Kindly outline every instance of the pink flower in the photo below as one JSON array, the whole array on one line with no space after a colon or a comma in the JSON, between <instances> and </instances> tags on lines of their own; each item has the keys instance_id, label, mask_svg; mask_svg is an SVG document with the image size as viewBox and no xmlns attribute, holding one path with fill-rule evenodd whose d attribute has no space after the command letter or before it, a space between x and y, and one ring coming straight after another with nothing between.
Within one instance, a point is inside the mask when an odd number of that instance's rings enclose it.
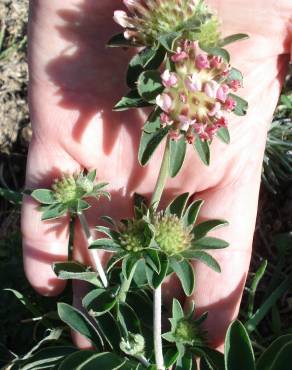
<instances>
[{"instance_id":1,"label":"pink flower","mask_svg":"<svg viewBox=\"0 0 292 370\"><path fill-rule=\"evenodd\" d=\"M173 120L171 120L171 119L167 114L163 112L162 114L161 112L160 118L161 122L165 125L169 126L173 124Z\"/></svg>"},{"instance_id":2,"label":"pink flower","mask_svg":"<svg viewBox=\"0 0 292 370\"><path fill-rule=\"evenodd\" d=\"M216 102L213 107L211 111L207 114L210 116L214 116L219 112L221 108L221 104L218 102Z\"/></svg>"},{"instance_id":3,"label":"pink flower","mask_svg":"<svg viewBox=\"0 0 292 370\"><path fill-rule=\"evenodd\" d=\"M210 65L207 55L203 54L198 54L200 55L197 55L195 62L196 66L198 69L209 68L210 66Z\"/></svg>"},{"instance_id":4,"label":"pink flower","mask_svg":"<svg viewBox=\"0 0 292 370\"><path fill-rule=\"evenodd\" d=\"M236 106L236 101L230 97L227 97L226 101L225 102L224 107L226 111L231 112Z\"/></svg>"},{"instance_id":5,"label":"pink flower","mask_svg":"<svg viewBox=\"0 0 292 370\"><path fill-rule=\"evenodd\" d=\"M228 83L231 89L236 92L241 86L241 81L239 80L233 80Z\"/></svg>"},{"instance_id":6,"label":"pink flower","mask_svg":"<svg viewBox=\"0 0 292 370\"><path fill-rule=\"evenodd\" d=\"M219 68L221 65L222 61L222 57L218 56L212 56L212 58L210 60L210 66L213 68Z\"/></svg>"},{"instance_id":7,"label":"pink flower","mask_svg":"<svg viewBox=\"0 0 292 370\"><path fill-rule=\"evenodd\" d=\"M196 121L196 120L183 115L181 115L177 118L179 118L180 125L180 129L183 131L187 131L191 125L192 126Z\"/></svg>"},{"instance_id":8,"label":"pink flower","mask_svg":"<svg viewBox=\"0 0 292 370\"><path fill-rule=\"evenodd\" d=\"M194 130L197 134L201 135L200 134L204 132L204 127L202 123L194 123L193 128L194 126Z\"/></svg>"},{"instance_id":9,"label":"pink flower","mask_svg":"<svg viewBox=\"0 0 292 370\"><path fill-rule=\"evenodd\" d=\"M205 94L209 97L214 99L216 98L217 90L218 92L219 84L217 82L212 80L206 83L205 82L204 90Z\"/></svg>"},{"instance_id":10,"label":"pink flower","mask_svg":"<svg viewBox=\"0 0 292 370\"><path fill-rule=\"evenodd\" d=\"M178 140L180 136L180 134L178 130L171 130L170 129L169 134L170 139L177 141L178 141Z\"/></svg>"},{"instance_id":11,"label":"pink flower","mask_svg":"<svg viewBox=\"0 0 292 370\"><path fill-rule=\"evenodd\" d=\"M171 60L176 63L188 58L188 54L179 47L174 55L171 56Z\"/></svg>"},{"instance_id":12,"label":"pink flower","mask_svg":"<svg viewBox=\"0 0 292 370\"><path fill-rule=\"evenodd\" d=\"M166 69L161 76L162 81L164 86L168 88L176 85L178 80L177 75L173 72L171 72L167 69Z\"/></svg>"},{"instance_id":13,"label":"pink flower","mask_svg":"<svg viewBox=\"0 0 292 370\"><path fill-rule=\"evenodd\" d=\"M197 74L193 73L193 74L186 77L185 81L185 85L190 92L194 92L201 91L202 87L202 83L200 79Z\"/></svg>"},{"instance_id":14,"label":"pink flower","mask_svg":"<svg viewBox=\"0 0 292 370\"><path fill-rule=\"evenodd\" d=\"M164 112L169 113L172 107L172 99L168 94L164 93L159 95L156 97L156 103Z\"/></svg>"},{"instance_id":15,"label":"pink flower","mask_svg":"<svg viewBox=\"0 0 292 370\"><path fill-rule=\"evenodd\" d=\"M128 16L126 12L121 10L117 10L115 11L114 12L114 21L124 28L128 27L132 27L131 18L129 17Z\"/></svg>"},{"instance_id":16,"label":"pink flower","mask_svg":"<svg viewBox=\"0 0 292 370\"><path fill-rule=\"evenodd\" d=\"M218 99L223 102L225 102L227 98L229 91L229 86L225 84L222 84L219 88L216 95L217 99Z\"/></svg>"},{"instance_id":17,"label":"pink flower","mask_svg":"<svg viewBox=\"0 0 292 370\"><path fill-rule=\"evenodd\" d=\"M213 139L215 135L218 130L218 127L213 125L208 125L206 128L206 133L209 137L210 141L211 140Z\"/></svg>"},{"instance_id":18,"label":"pink flower","mask_svg":"<svg viewBox=\"0 0 292 370\"><path fill-rule=\"evenodd\" d=\"M181 102L185 104L187 101L187 97L185 93L184 92L180 92L179 94L179 98Z\"/></svg>"},{"instance_id":19,"label":"pink flower","mask_svg":"<svg viewBox=\"0 0 292 370\"><path fill-rule=\"evenodd\" d=\"M222 116L222 117L218 119L215 123L215 125L219 128L223 127L227 127L228 123L225 117Z\"/></svg>"}]
</instances>

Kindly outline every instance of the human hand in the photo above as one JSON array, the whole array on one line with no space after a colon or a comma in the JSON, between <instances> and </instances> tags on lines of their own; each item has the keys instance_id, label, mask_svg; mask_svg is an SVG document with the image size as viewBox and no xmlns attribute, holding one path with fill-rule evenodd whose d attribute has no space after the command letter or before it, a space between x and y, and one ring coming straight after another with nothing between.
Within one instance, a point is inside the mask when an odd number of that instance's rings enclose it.
<instances>
[{"instance_id":1,"label":"human hand","mask_svg":"<svg viewBox=\"0 0 292 370\"><path fill-rule=\"evenodd\" d=\"M134 192L149 196L153 190L161 162L162 148L156 152L150 164L145 168L138 167L137 154L141 129L146 113L138 112L112 113L113 106L125 92L124 79L125 69L131 53L119 50L105 49L104 45L115 30L112 15L114 10L121 7L118 0L107 1L105 5L94 0L80 0L77 4L72 0L65 0L61 3L56 0L45 1L35 0L31 3L29 30L30 106L34 135L29 150L26 187L31 188L49 186L62 171L71 173L82 168L97 168L98 180L109 182L109 190L112 194L112 202L101 200L95 209L91 208L86 214L92 227L98 223L100 215L109 215L117 219L131 216L132 196ZM203 165L195 152L189 149L184 167L176 178L169 180L162 203L166 203L177 194L187 191L206 201L200 216L204 219L213 218L225 218L231 225L213 234L230 242L230 248L214 252L223 272L218 274L199 263L196 264L196 288L194 297L198 311L210 311L207 323L214 346L221 344L228 323L236 316L248 269L256 214L262 162L267 128L276 105L288 60L289 44L288 30L289 0L278 1L276 6L270 1L259 0L249 8L244 0L213 0L208 2L217 12L223 23L223 35L239 32L249 33L251 39L231 46L232 64L244 73L244 88L240 93L249 103L248 115L243 118L233 118L231 122L231 144L227 146L215 140L211 147L212 162L209 167ZM64 217L56 221L42 222L36 204L32 199L26 198L23 205L22 219L24 262L27 277L36 290L47 295L57 294L64 288L64 282L57 279L51 268L51 262L68 259L69 217ZM74 240L73 258L85 263L92 264L83 234L77 222ZM178 282L173 277L164 288L166 304L174 297L184 300L183 293ZM75 284L76 295L80 297L82 285ZM78 338L78 344L82 346L82 340Z\"/></svg>"}]
</instances>

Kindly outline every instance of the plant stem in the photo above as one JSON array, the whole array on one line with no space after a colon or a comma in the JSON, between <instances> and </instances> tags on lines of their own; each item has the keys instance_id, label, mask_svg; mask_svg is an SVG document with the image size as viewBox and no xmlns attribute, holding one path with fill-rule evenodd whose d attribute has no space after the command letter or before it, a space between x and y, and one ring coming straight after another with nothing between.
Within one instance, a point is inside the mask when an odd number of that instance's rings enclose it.
<instances>
[{"instance_id":1,"label":"plant stem","mask_svg":"<svg viewBox=\"0 0 292 370\"><path fill-rule=\"evenodd\" d=\"M101 263L97 250L90 250L90 252L95 264L95 267L105 288L109 287L108 286L108 281L104 270ZM84 215L82 212L77 212L78 217L86 237L88 246L92 243L93 239L88 224Z\"/></svg>"},{"instance_id":2,"label":"plant stem","mask_svg":"<svg viewBox=\"0 0 292 370\"><path fill-rule=\"evenodd\" d=\"M133 267L128 278L129 279L125 279L125 277L121 286L120 293L119 291L120 302L125 302L128 290L129 290L136 268L137 264L137 262Z\"/></svg>"},{"instance_id":3,"label":"plant stem","mask_svg":"<svg viewBox=\"0 0 292 370\"><path fill-rule=\"evenodd\" d=\"M162 294L162 290L161 285L154 290L154 307L153 311L154 333L154 348L156 364L158 370L165 370L164 363L162 344L161 331L161 316ZM162 161L158 177L153 195L152 194L151 205L155 211L158 207L162 194L166 184L169 173L169 167L170 145L170 140L168 136L166 143Z\"/></svg>"},{"instance_id":4,"label":"plant stem","mask_svg":"<svg viewBox=\"0 0 292 370\"><path fill-rule=\"evenodd\" d=\"M162 348L161 329L161 313L162 297L162 293L161 284L159 287L154 290L154 323L154 345L155 357L157 368L159 370L163 370L165 369L164 365L164 361Z\"/></svg>"},{"instance_id":5,"label":"plant stem","mask_svg":"<svg viewBox=\"0 0 292 370\"><path fill-rule=\"evenodd\" d=\"M134 357L146 367L150 367L151 364L149 362L143 355L134 355L136 356L132 356Z\"/></svg>"},{"instance_id":6,"label":"plant stem","mask_svg":"<svg viewBox=\"0 0 292 370\"><path fill-rule=\"evenodd\" d=\"M157 209L168 177L169 171L169 165L170 145L170 140L168 137L166 143L163 157L160 169L159 174L154 191L153 195L152 196L150 205L155 209Z\"/></svg>"}]
</instances>

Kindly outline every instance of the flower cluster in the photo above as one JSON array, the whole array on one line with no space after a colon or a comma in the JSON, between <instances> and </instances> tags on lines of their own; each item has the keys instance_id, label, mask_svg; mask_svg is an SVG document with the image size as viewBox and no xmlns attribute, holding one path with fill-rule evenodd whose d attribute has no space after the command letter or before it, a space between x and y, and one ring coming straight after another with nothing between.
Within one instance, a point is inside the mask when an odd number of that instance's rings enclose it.
<instances>
[{"instance_id":1,"label":"flower cluster","mask_svg":"<svg viewBox=\"0 0 292 370\"><path fill-rule=\"evenodd\" d=\"M147 46L153 46L160 36L173 32L182 32L184 37L191 40L198 40L206 45L215 45L218 41L219 37L218 26L218 20L209 10L203 1L191 0L170 0L166 1L156 0L123 0L124 3L131 14L128 14L122 10L115 11L114 16L114 20L125 29L124 34L125 39L131 40L135 44Z\"/></svg>"},{"instance_id":2,"label":"flower cluster","mask_svg":"<svg viewBox=\"0 0 292 370\"><path fill-rule=\"evenodd\" d=\"M165 88L162 94L158 95L156 99L156 103L163 111L160 118L163 126L167 125L171 126L170 134L172 138L178 139L182 130L185 135L187 141L193 144L195 133L204 141L212 140L217 131L223 127L227 127L228 122L225 114L231 112L236 108L236 101L229 94L238 90L241 86L241 81L238 79L231 79L230 74L231 68L228 62L224 60L222 56L209 54L202 51L199 47L197 42L184 41L172 56L172 61L174 65L173 72L166 68L161 75L162 82Z\"/></svg>"}]
</instances>

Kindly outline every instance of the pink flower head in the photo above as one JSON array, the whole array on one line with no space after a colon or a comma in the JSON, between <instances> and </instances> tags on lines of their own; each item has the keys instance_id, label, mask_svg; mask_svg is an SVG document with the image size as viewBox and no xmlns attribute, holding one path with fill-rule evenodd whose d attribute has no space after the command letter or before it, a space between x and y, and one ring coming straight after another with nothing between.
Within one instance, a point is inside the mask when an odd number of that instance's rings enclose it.
<instances>
[{"instance_id":1,"label":"pink flower head","mask_svg":"<svg viewBox=\"0 0 292 370\"><path fill-rule=\"evenodd\" d=\"M202 83L200 79L199 79L197 74L193 73L193 74L186 77L185 81L185 85L190 92L194 92L201 91L202 87Z\"/></svg>"},{"instance_id":2,"label":"pink flower head","mask_svg":"<svg viewBox=\"0 0 292 370\"><path fill-rule=\"evenodd\" d=\"M210 65L207 55L203 54L198 54L200 55L197 55L195 62L197 68L201 70L201 69L205 68L209 68L210 66Z\"/></svg>"},{"instance_id":3,"label":"pink flower head","mask_svg":"<svg viewBox=\"0 0 292 370\"><path fill-rule=\"evenodd\" d=\"M196 120L183 115L181 115L177 118L179 118L180 125L180 129L183 131L187 131L191 125L192 126L196 121Z\"/></svg>"},{"instance_id":4,"label":"pink flower head","mask_svg":"<svg viewBox=\"0 0 292 370\"><path fill-rule=\"evenodd\" d=\"M159 95L156 97L156 103L164 112L169 113L172 107L172 99L168 94L164 93Z\"/></svg>"},{"instance_id":5,"label":"pink flower head","mask_svg":"<svg viewBox=\"0 0 292 370\"><path fill-rule=\"evenodd\" d=\"M211 111L207 114L212 117L213 116L214 116L219 112L221 108L221 104L218 102L216 102L213 107Z\"/></svg>"},{"instance_id":6,"label":"pink flower head","mask_svg":"<svg viewBox=\"0 0 292 370\"><path fill-rule=\"evenodd\" d=\"M126 12L121 10L117 10L115 11L114 12L114 17L113 17L115 22L124 28L128 27L132 27L131 18L129 17L128 16Z\"/></svg>"},{"instance_id":7,"label":"pink flower head","mask_svg":"<svg viewBox=\"0 0 292 370\"><path fill-rule=\"evenodd\" d=\"M162 82L164 86L168 88L176 85L178 80L176 73L172 72L171 72L167 69L166 69L161 76Z\"/></svg>"},{"instance_id":8,"label":"pink flower head","mask_svg":"<svg viewBox=\"0 0 292 370\"><path fill-rule=\"evenodd\" d=\"M213 68L219 68L221 65L222 61L222 57L218 56L212 56L212 58L210 60L210 66Z\"/></svg>"},{"instance_id":9,"label":"pink flower head","mask_svg":"<svg viewBox=\"0 0 292 370\"><path fill-rule=\"evenodd\" d=\"M194 126L194 130L197 134L201 135L200 134L204 132L204 127L202 123L194 123L193 128Z\"/></svg>"},{"instance_id":10,"label":"pink flower head","mask_svg":"<svg viewBox=\"0 0 292 370\"><path fill-rule=\"evenodd\" d=\"M226 111L231 112L236 106L236 102L233 98L229 97L228 96L224 104L224 107Z\"/></svg>"},{"instance_id":11,"label":"pink flower head","mask_svg":"<svg viewBox=\"0 0 292 370\"><path fill-rule=\"evenodd\" d=\"M207 96L214 99L216 98L217 90L218 92L219 84L215 81L213 80L206 83L205 83L204 87L204 91Z\"/></svg>"},{"instance_id":12,"label":"pink flower head","mask_svg":"<svg viewBox=\"0 0 292 370\"><path fill-rule=\"evenodd\" d=\"M225 64L224 67L225 67L222 73L221 74L222 77L227 77L229 74L231 67L229 64Z\"/></svg>"},{"instance_id":13,"label":"pink flower head","mask_svg":"<svg viewBox=\"0 0 292 370\"><path fill-rule=\"evenodd\" d=\"M183 51L182 48L178 47L176 52L175 54L171 56L171 60L176 63L188 58L188 56L187 52Z\"/></svg>"},{"instance_id":14,"label":"pink flower head","mask_svg":"<svg viewBox=\"0 0 292 370\"><path fill-rule=\"evenodd\" d=\"M241 86L241 81L239 80L233 80L228 83L231 89L236 92Z\"/></svg>"},{"instance_id":15,"label":"pink flower head","mask_svg":"<svg viewBox=\"0 0 292 370\"><path fill-rule=\"evenodd\" d=\"M161 122L165 125L169 126L173 124L173 120L171 120L171 119L167 114L163 112L162 114L161 112L160 118Z\"/></svg>"},{"instance_id":16,"label":"pink flower head","mask_svg":"<svg viewBox=\"0 0 292 370\"><path fill-rule=\"evenodd\" d=\"M223 102L227 101L226 100L229 92L229 86L226 84L222 84L217 91L216 98Z\"/></svg>"},{"instance_id":17,"label":"pink flower head","mask_svg":"<svg viewBox=\"0 0 292 370\"><path fill-rule=\"evenodd\" d=\"M186 134L186 139L188 143L192 145L194 143L195 137L193 133L189 132Z\"/></svg>"},{"instance_id":18,"label":"pink flower head","mask_svg":"<svg viewBox=\"0 0 292 370\"><path fill-rule=\"evenodd\" d=\"M205 131L207 135L208 135L210 140L212 140L218 130L218 127L213 125L209 125L207 126Z\"/></svg>"}]
</instances>

